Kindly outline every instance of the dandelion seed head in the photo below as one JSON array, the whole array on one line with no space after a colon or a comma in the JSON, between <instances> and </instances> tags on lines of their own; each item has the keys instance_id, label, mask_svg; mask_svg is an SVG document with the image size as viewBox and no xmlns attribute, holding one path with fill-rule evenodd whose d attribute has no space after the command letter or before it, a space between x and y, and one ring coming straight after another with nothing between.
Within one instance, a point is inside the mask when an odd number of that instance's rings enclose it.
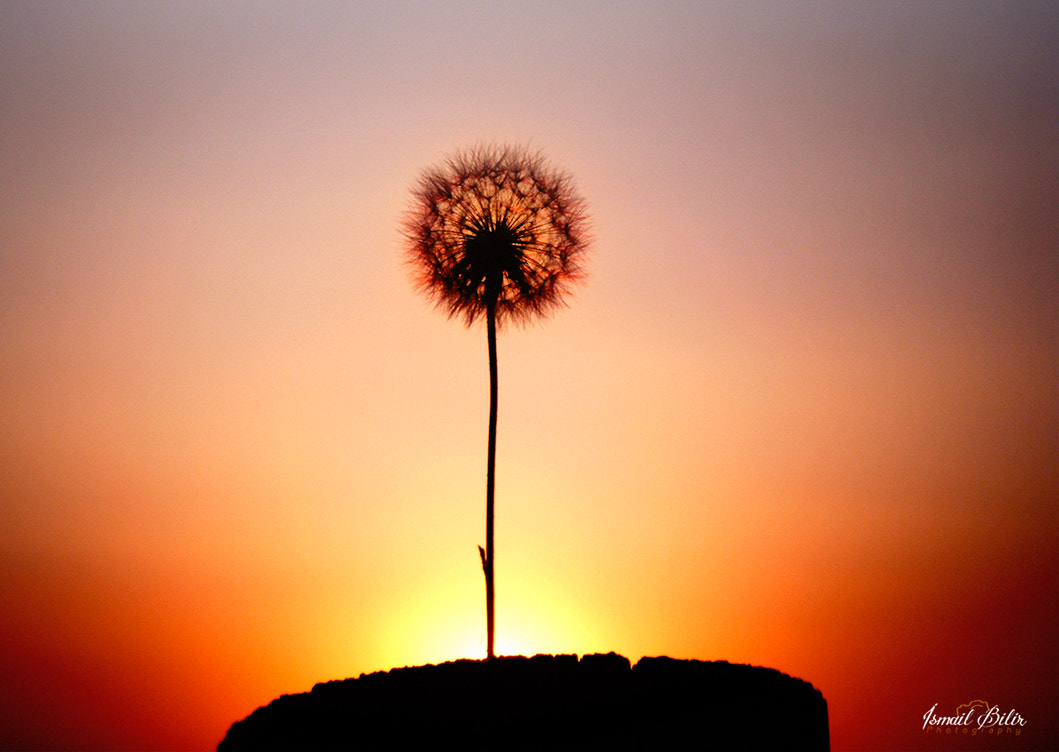
<instances>
[{"instance_id":1,"label":"dandelion seed head","mask_svg":"<svg viewBox=\"0 0 1059 752\"><path fill-rule=\"evenodd\" d=\"M589 242L585 201L578 194L569 175L551 166L541 154L520 147L489 145L458 152L439 165L424 170L413 189L413 201L403 220L406 256L415 284L451 316L463 318L468 325L485 316L493 305L498 328L508 321L520 323L563 304L572 287L583 279L583 261Z\"/></svg>"}]
</instances>

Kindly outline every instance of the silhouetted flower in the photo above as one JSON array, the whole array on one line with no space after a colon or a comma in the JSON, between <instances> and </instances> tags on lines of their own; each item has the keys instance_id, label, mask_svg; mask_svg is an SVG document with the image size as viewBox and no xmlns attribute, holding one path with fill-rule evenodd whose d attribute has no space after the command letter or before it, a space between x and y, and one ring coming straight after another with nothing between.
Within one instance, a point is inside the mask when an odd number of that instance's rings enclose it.
<instances>
[{"instance_id":1,"label":"silhouetted flower","mask_svg":"<svg viewBox=\"0 0 1059 752\"><path fill-rule=\"evenodd\" d=\"M494 499L498 379L497 374L496 331L507 320L521 321L561 303L571 284L582 277L581 262L588 246L585 206L566 174L550 167L541 155L521 148L485 146L457 154L441 166L425 170L413 191L414 201L404 220L407 257L419 286L452 316L462 316L468 325L484 315L486 319L490 370L490 408L487 467L486 547L478 546L486 584L487 658L494 659L495 567L494 542Z\"/></svg>"},{"instance_id":2,"label":"silhouetted flower","mask_svg":"<svg viewBox=\"0 0 1059 752\"><path fill-rule=\"evenodd\" d=\"M425 170L414 189L414 201L404 220L408 259L419 287L433 297L440 307L470 324L494 307L498 327L509 320L521 321L563 302L563 297L582 276L582 260L588 244L584 201L578 196L568 175L551 167L540 154L516 147L493 147L487 145L456 154L440 166Z\"/></svg>"}]
</instances>

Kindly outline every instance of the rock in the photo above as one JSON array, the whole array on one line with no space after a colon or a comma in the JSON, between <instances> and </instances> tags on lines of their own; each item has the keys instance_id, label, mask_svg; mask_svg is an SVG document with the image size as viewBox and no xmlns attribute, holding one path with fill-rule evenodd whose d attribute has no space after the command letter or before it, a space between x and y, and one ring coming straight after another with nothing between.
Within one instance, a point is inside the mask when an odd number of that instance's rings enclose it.
<instances>
[{"instance_id":1,"label":"rock","mask_svg":"<svg viewBox=\"0 0 1059 752\"><path fill-rule=\"evenodd\" d=\"M613 653L590 655L548 655L505 657L489 662L466 660L380 672L316 685L310 693L284 695L232 725L217 752L252 750L377 750L482 747L503 750L651 750L662 749L829 750L827 704L820 692L808 683L767 668L661 657L641 659L633 668L625 657Z\"/></svg>"}]
</instances>

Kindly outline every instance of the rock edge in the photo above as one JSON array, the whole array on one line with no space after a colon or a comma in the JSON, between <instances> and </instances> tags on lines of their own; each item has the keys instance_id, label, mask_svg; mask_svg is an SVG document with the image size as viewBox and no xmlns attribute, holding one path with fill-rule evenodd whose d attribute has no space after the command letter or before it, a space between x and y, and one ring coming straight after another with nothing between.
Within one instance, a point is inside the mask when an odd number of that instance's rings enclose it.
<instances>
[{"instance_id":1,"label":"rock edge","mask_svg":"<svg viewBox=\"0 0 1059 752\"><path fill-rule=\"evenodd\" d=\"M830 750L826 699L810 684L773 669L718 661L681 660L665 657L644 657L632 667L628 658L610 653L585 655L549 655L501 657L493 661L460 660L441 664L401 668L318 684L308 693L282 696L231 726L217 752L252 750L354 750L443 748L445 742L460 748L480 747L516 750L644 750L663 749Z\"/></svg>"}]
</instances>

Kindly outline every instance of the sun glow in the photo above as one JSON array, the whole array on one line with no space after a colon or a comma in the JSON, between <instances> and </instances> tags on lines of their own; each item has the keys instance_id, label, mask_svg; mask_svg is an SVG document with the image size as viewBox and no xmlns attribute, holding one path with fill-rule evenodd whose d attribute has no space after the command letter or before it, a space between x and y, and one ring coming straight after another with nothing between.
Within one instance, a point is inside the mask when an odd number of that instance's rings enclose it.
<instances>
[{"instance_id":1,"label":"sun glow","mask_svg":"<svg viewBox=\"0 0 1059 752\"><path fill-rule=\"evenodd\" d=\"M408 606L380 623L380 633L385 635L380 644L381 662L390 666L399 666L437 663L466 658L475 659L484 658L486 653L486 633L483 586L479 576L465 574L447 578L452 584L440 585L446 578L441 576L425 581L408 594ZM596 651L605 641L591 619L573 604L568 596L553 584L512 572L507 580L497 610L497 633L496 654L501 655L533 655L539 653L583 653Z\"/></svg>"},{"instance_id":2,"label":"sun glow","mask_svg":"<svg viewBox=\"0 0 1059 752\"><path fill-rule=\"evenodd\" d=\"M582 647L592 642L583 638L586 630L576 629L573 633L563 628L569 620L564 618L567 614L534 614L521 611L514 615L499 615L497 630L496 653L500 656L593 652ZM416 653L416 644L420 645L426 663L436 663L466 658L480 659L485 657L486 641L484 618L477 609L469 616L455 615L408 635L413 642L394 647ZM402 665L403 661L397 660L394 665ZM421 640L415 641L417 635Z\"/></svg>"}]
</instances>

